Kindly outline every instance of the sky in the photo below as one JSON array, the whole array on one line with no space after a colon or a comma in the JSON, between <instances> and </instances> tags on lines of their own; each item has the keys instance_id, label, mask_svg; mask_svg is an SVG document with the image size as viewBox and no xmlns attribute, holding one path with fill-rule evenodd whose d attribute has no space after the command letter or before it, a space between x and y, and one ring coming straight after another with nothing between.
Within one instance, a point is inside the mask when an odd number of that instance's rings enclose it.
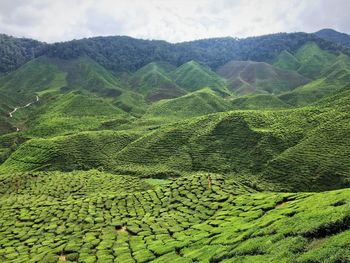
<instances>
[{"instance_id":1,"label":"sky","mask_svg":"<svg viewBox=\"0 0 350 263\"><path fill-rule=\"evenodd\" d=\"M280 32L314 32L324 28L332 28L340 32L350 33L350 17L347 13L350 9L350 0L0 0L0 33L21 37L27 37L51 43L94 36L123 35L146 39L159 39L171 42L179 42L207 38L228 36L242 38Z\"/></svg>"}]
</instances>

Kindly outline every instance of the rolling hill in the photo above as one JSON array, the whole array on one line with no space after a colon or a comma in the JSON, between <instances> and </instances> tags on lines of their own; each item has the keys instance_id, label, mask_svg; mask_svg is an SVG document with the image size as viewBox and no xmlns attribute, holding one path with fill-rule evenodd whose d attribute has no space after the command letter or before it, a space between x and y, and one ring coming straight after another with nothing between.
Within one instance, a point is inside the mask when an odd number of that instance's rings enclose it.
<instances>
[{"instance_id":1,"label":"rolling hill","mask_svg":"<svg viewBox=\"0 0 350 263\"><path fill-rule=\"evenodd\" d=\"M243 61L231 61L218 69L218 74L227 79L228 79L230 89L234 91L238 94L243 94L259 92L277 94L289 90L307 83L308 79L299 74L294 71L283 70L276 68L269 64L263 62Z\"/></svg>"},{"instance_id":2,"label":"rolling hill","mask_svg":"<svg viewBox=\"0 0 350 263\"><path fill-rule=\"evenodd\" d=\"M147 111L144 118L153 118L172 119L170 118L179 119L184 119L208 114L213 113L226 111L230 109L230 105L229 102L220 96L211 89L209 88L206 88L199 90L178 98L170 100L163 100L157 103L152 105Z\"/></svg>"},{"instance_id":3,"label":"rolling hill","mask_svg":"<svg viewBox=\"0 0 350 263\"><path fill-rule=\"evenodd\" d=\"M179 97L186 94L187 92L175 83L170 76L170 72L176 68L170 64L162 63L153 63L148 64L137 71L132 75L131 81L131 86L135 88L139 92L145 95L147 99L151 101L155 101L163 99L168 99L172 98Z\"/></svg>"},{"instance_id":4,"label":"rolling hill","mask_svg":"<svg viewBox=\"0 0 350 263\"><path fill-rule=\"evenodd\" d=\"M289 104L294 106L307 105L316 101L328 95L334 94L338 91L348 86L350 78L350 58L345 55L339 55L336 59L333 64L323 69L323 74L317 79L303 86L297 88L290 92L287 92L279 96L280 99Z\"/></svg>"},{"instance_id":5,"label":"rolling hill","mask_svg":"<svg viewBox=\"0 0 350 263\"><path fill-rule=\"evenodd\" d=\"M325 69L332 65L336 59L336 55L330 52L321 49L317 44L313 42L309 42L303 46L296 52L295 57L297 58L301 65L298 69L299 73L307 77L314 79L318 77L323 73Z\"/></svg>"},{"instance_id":6,"label":"rolling hill","mask_svg":"<svg viewBox=\"0 0 350 263\"><path fill-rule=\"evenodd\" d=\"M182 87L188 91L195 91L205 87L208 87L222 94L227 94L228 92L226 89L226 81L219 76L208 68L194 61L189 61L178 68L171 73L172 77L177 84Z\"/></svg>"}]
</instances>

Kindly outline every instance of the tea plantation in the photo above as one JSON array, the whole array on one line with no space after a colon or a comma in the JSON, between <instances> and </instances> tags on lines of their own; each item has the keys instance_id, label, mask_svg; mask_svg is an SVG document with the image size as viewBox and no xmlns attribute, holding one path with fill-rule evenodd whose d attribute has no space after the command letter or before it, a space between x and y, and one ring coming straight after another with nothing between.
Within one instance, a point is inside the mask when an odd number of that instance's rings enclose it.
<instances>
[{"instance_id":1,"label":"tea plantation","mask_svg":"<svg viewBox=\"0 0 350 263\"><path fill-rule=\"evenodd\" d=\"M350 61L348 49L307 34L278 35L241 40L218 39L204 40L193 43L174 44L143 41L141 47L123 37L108 47L109 37L46 45L40 54L0 77L0 263L51 263L68 262L91 263L201 262L208 263L227 262L350 263ZM127 52L142 52L138 60ZM164 53L171 46L173 51Z\"/></svg>"},{"instance_id":2,"label":"tea plantation","mask_svg":"<svg viewBox=\"0 0 350 263\"><path fill-rule=\"evenodd\" d=\"M346 190L320 193L260 193L236 181L232 177L213 174L201 173L169 180L165 185L155 186L140 178L116 176L96 171L61 174L54 172L24 174L14 177L1 179L1 207L0 256L2 261L21 262L160 262L168 261L177 262L288 262L345 262L350 260L349 244L350 191ZM211 179L210 185L208 179L209 175Z\"/></svg>"}]
</instances>

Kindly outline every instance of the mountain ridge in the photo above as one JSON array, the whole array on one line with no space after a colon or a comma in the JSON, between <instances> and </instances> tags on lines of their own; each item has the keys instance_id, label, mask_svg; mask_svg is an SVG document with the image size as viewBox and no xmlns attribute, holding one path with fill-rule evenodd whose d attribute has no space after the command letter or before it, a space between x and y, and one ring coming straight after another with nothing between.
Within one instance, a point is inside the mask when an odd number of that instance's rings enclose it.
<instances>
[{"instance_id":1,"label":"mountain ridge","mask_svg":"<svg viewBox=\"0 0 350 263\"><path fill-rule=\"evenodd\" d=\"M87 55L103 66L110 70L118 72L123 71L134 71L151 62L162 60L178 66L190 60L195 60L203 63L214 69L233 59L238 60L244 60L267 61L273 58L277 48L280 52L283 50L295 50L300 46L309 41L315 41L323 48L331 50L342 50L343 53L350 54L350 50L346 48L318 37L314 34L300 33L278 33L263 36L240 39L229 37L197 40L172 44L162 40L146 40L123 36L94 37L49 44L36 41L39 48L35 48L34 57L45 55L64 59ZM6 73L22 65L30 58L26 58L13 66L5 66L0 73ZM21 43L21 38L16 38L3 35L3 38L10 38ZM0 47L0 52L4 52L6 43L3 43L4 47ZM268 50L272 44L274 49ZM128 59L120 60L121 56ZM27 41L35 41L30 39L23 39Z\"/></svg>"}]
</instances>

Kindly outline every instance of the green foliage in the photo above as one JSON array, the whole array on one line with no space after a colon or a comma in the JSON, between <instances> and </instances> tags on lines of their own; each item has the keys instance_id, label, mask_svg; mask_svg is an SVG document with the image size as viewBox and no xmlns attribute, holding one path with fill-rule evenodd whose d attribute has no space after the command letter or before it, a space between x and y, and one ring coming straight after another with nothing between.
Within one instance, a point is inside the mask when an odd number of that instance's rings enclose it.
<instances>
[{"instance_id":1,"label":"green foliage","mask_svg":"<svg viewBox=\"0 0 350 263\"><path fill-rule=\"evenodd\" d=\"M278 55L273 63L273 65L279 68L287 70L296 70L300 67L300 63L297 59L297 58L292 55L292 54L285 50Z\"/></svg>"},{"instance_id":2,"label":"green foliage","mask_svg":"<svg viewBox=\"0 0 350 263\"><path fill-rule=\"evenodd\" d=\"M28 141L21 145L19 149L4 163L1 169L5 171L46 169L55 170L71 171L77 169L83 170L100 167L111 168L115 162L116 154L127 145L142 135L135 132L131 133L110 131L97 131L95 132L84 132L66 136L61 136L48 139L33 139Z\"/></svg>"},{"instance_id":3,"label":"green foliage","mask_svg":"<svg viewBox=\"0 0 350 263\"><path fill-rule=\"evenodd\" d=\"M44 47L44 43L35 40L23 38L17 38L1 34L0 33L0 73L7 73L14 70L22 65L29 60L34 58L37 53Z\"/></svg>"},{"instance_id":4,"label":"green foliage","mask_svg":"<svg viewBox=\"0 0 350 263\"><path fill-rule=\"evenodd\" d=\"M178 98L169 100L163 100L152 105L147 111L144 117L149 118L176 119L183 119L191 117L199 116L219 112L226 111L230 109L229 103L223 98L217 95L214 91L209 88L205 88Z\"/></svg>"},{"instance_id":5,"label":"green foliage","mask_svg":"<svg viewBox=\"0 0 350 263\"><path fill-rule=\"evenodd\" d=\"M167 99L181 96L187 93L180 87L171 79L170 72L176 68L170 64L162 63L155 63L153 62L143 67L134 73L130 82L131 86L135 88L139 92L145 95L147 99L151 101L155 101L163 99Z\"/></svg>"},{"instance_id":6,"label":"green foliage","mask_svg":"<svg viewBox=\"0 0 350 263\"><path fill-rule=\"evenodd\" d=\"M245 109L250 110L269 109L281 109L290 107L290 106L275 96L270 94L253 94L255 93L239 97L232 100L232 109Z\"/></svg>"},{"instance_id":7,"label":"green foliage","mask_svg":"<svg viewBox=\"0 0 350 263\"><path fill-rule=\"evenodd\" d=\"M54 262L60 260L84 262L111 262L115 261L130 262L219 262L256 261L263 262L318 262L322 261L331 262L346 261L348 257L349 233L348 227L350 194L348 189L322 193L258 193L240 183L233 177L204 173L194 174L171 180L168 184L154 189L140 179L134 177L114 175L95 171L66 173L42 173L20 174L0 178L1 202L0 259L4 262L15 262L14 260ZM211 186L208 185L208 176L211 176Z\"/></svg>"},{"instance_id":8,"label":"green foliage","mask_svg":"<svg viewBox=\"0 0 350 263\"><path fill-rule=\"evenodd\" d=\"M172 76L177 84L185 89L189 91L194 91L205 87L209 87L224 94L228 92L225 89L226 83L224 79L217 75L208 68L201 65L194 61L190 61L177 68L173 73L172 71Z\"/></svg>"},{"instance_id":9,"label":"green foliage","mask_svg":"<svg viewBox=\"0 0 350 263\"><path fill-rule=\"evenodd\" d=\"M298 70L299 73L305 76L313 79L320 76L324 71L324 69L328 67L334 63L336 59L336 55L327 51L322 50L317 44L313 42L309 42L303 46L296 52L295 56L298 60L302 66Z\"/></svg>"},{"instance_id":10,"label":"green foliage","mask_svg":"<svg viewBox=\"0 0 350 263\"><path fill-rule=\"evenodd\" d=\"M334 63L329 66L324 68L323 71L324 73L318 79L311 82L303 86L299 87L292 91L280 95L279 98L289 104L295 106L304 106L314 102L328 95L335 94L335 93L348 85L350 78L350 60L348 56L343 55L339 55L336 59Z\"/></svg>"}]
</instances>

